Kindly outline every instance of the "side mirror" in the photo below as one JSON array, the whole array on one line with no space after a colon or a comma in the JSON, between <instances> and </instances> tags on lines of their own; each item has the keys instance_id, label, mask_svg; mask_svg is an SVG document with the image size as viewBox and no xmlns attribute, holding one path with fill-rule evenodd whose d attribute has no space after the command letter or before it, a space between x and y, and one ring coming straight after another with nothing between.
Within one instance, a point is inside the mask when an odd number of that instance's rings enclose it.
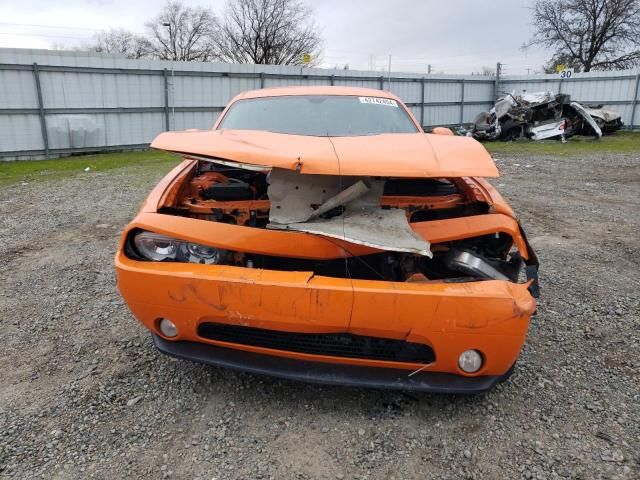
<instances>
[{"instance_id":1,"label":"side mirror","mask_svg":"<svg viewBox=\"0 0 640 480\"><path fill-rule=\"evenodd\" d=\"M436 127L432 129L432 133L434 134L443 135L453 136L454 134L452 130L448 128L444 127Z\"/></svg>"}]
</instances>

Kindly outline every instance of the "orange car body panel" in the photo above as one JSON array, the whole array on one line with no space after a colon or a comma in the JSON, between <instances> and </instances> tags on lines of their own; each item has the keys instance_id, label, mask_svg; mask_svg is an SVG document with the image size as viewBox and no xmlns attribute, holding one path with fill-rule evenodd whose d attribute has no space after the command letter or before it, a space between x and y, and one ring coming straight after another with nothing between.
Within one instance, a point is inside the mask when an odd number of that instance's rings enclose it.
<instances>
[{"instance_id":1,"label":"orange car body panel","mask_svg":"<svg viewBox=\"0 0 640 480\"><path fill-rule=\"evenodd\" d=\"M177 166L151 192L134 220L125 229L116 258L118 287L135 316L156 335L160 335L157 323L160 318L169 318L176 324L179 334L170 340L187 340L282 357L331 363L454 373L465 376L502 375L512 366L526 338L529 317L535 310L535 301L524 284L495 280L454 283L432 280L397 282L324 277L309 271L279 271L220 265L137 261L125 255L125 242L131 230L140 229L231 251L296 258L325 260L378 253L377 249L308 233L263 229L159 213L164 206L176 204L180 196L180 179L189 176L197 160L187 159ZM399 134L364 137L308 137L253 131L212 130L162 133L153 141L152 147L179 153L266 167L284 168L307 174L399 177L456 177L457 186L471 197L489 204L488 214L409 223L414 232L434 244L495 233L508 233L524 259L530 258L527 244L511 208L491 185L481 177L497 176L498 172L489 154L476 140L439 134ZM411 363L314 355L215 341L199 337L196 330L201 322L214 322L290 332L315 333L349 332L354 334L405 340L432 346L437 360L427 365ZM239 95L230 104L239 99L284 95L366 95L393 98L405 109L401 101L389 93L366 89L311 87L260 90ZM473 374L464 373L457 365L458 355L466 349L478 349L486 355L482 368ZM383 201L401 207L408 197L383 197ZM406 111L421 132L414 117Z\"/></svg>"},{"instance_id":2,"label":"orange car body panel","mask_svg":"<svg viewBox=\"0 0 640 480\"><path fill-rule=\"evenodd\" d=\"M514 218L501 213L478 215L441 220L435 220L423 222L415 222L410 224L411 228L423 238L433 244L446 242L495 233L505 233L511 236L515 245L524 259L529 259L529 252L519 226Z\"/></svg>"},{"instance_id":3,"label":"orange car body panel","mask_svg":"<svg viewBox=\"0 0 640 480\"><path fill-rule=\"evenodd\" d=\"M238 348L243 350L301 359L360 365L444 372L463 374L457 367L457 357L462 350L472 348L491 353L483 367L476 375L501 375L510 368L525 339L529 316L535 308L535 303L526 290L526 285L515 285L502 281L489 281L454 284L440 282L404 283L344 279L314 276L312 272L284 272L227 266L140 262L127 258L121 249L116 259L119 289L133 313L151 331L158 333L157 318L170 318L177 326L180 333L174 340L188 340ZM203 322L228 323L264 329L311 333L350 332L356 334L408 340L428 344L437 352L436 361L426 366L418 364L323 356L280 351L244 345L233 345L201 338L197 334L197 326Z\"/></svg>"},{"instance_id":4,"label":"orange car body panel","mask_svg":"<svg viewBox=\"0 0 640 480\"><path fill-rule=\"evenodd\" d=\"M379 249L351 243L343 240L314 235L302 232L290 232L279 230L264 230L244 226L205 221L193 218L165 215L156 213L142 212L127 226L127 231L136 228L155 232L184 240L227 250L258 254L323 260L378 253ZM433 244L501 232L509 234L524 258L528 258L528 251L517 222L512 218L502 214L489 214L476 216L411 223L411 228L423 238Z\"/></svg>"},{"instance_id":5,"label":"orange car body panel","mask_svg":"<svg viewBox=\"0 0 640 480\"><path fill-rule=\"evenodd\" d=\"M498 177L498 172L491 157L480 143L469 137L455 137L434 134L412 133L385 134L361 137L314 137L258 131L221 129L196 131L162 133L150 144L154 148L175 152L233 161L258 166L279 168L297 171L304 174L341 175L345 176L420 177L450 177L471 176Z\"/></svg>"}]
</instances>

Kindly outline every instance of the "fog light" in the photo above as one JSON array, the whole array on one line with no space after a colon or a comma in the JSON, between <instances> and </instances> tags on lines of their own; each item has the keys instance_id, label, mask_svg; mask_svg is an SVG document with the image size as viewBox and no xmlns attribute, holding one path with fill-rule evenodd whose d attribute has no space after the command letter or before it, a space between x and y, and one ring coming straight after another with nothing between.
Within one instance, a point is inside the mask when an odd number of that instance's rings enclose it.
<instances>
[{"instance_id":1,"label":"fog light","mask_svg":"<svg viewBox=\"0 0 640 480\"><path fill-rule=\"evenodd\" d=\"M473 373L477 371L481 368L483 362L481 354L475 350L465 350L459 357L458 363L461 370L468 373Z\"/></svg>"},{"instance_id":2,"label":"fog light","mask_svg":"<svg viewBox=\"0 0 640 480\"><path fill-rule=\"evenodd\" d=\"M177 329L174 323L169 320L163 317L159 322L159 329L162 334L167 337L175 337L177 334Z\"/></svg>"}]
</instances>

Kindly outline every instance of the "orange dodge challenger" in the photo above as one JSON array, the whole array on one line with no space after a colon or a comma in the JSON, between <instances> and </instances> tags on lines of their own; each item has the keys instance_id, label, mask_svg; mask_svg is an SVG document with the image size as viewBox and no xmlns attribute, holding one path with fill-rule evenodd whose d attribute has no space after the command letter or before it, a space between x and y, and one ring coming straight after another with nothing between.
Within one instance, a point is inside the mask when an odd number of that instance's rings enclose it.
<instances>
[{"instance_id":1,"label":"orange dodge challenger","mask_svg":"<svg viewBox=\"0 0 640 480\"><path fill-rule=\"evenodd\" d=\"M151 331L156 347L166 354L202 363L309 382L450 393L482 393L511 373L526 337L529 320L536 307L538 262L511 208L484 178L499 176L493 160L483 146L471 138L454 136L445 128L426 134L407 108L396 96L379 90L339 87L295 87L257 90L237 95L221 114L213 129L161 133L150 146L182 155L183 159L152 191L135 219L125 228L115 260L119 290L136 318Z\"/></svg>"}]
</instances>

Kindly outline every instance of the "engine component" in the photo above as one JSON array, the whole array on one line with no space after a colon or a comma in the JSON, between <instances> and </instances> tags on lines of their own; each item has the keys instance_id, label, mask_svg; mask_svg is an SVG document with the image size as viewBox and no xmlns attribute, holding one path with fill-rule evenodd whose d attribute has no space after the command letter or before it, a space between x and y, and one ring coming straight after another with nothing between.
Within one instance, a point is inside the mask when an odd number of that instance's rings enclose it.
<instances>
[{"instance_id":1,"label":"engine component","mask_svg":"<svg viewBox=\"0 0 640 480\"><path fill-rule=\"evenodd\" d=\"M384 196L438 196L452 195L459 192L455 184L448 180L442 179L390 179L385 182L384 187Z\"/></svg>"},{"instance_id":2,"label":"engine component","mask_svg":"<svg viewBox=\"0 0 640 480\"><path fill-rule=\"evenodd\" d=\"M222 183L215 183L207 188L202 190L201 195L203 199L208 200L226 201L249 200L254 199L254 192L249 184L241 180L233 178L228 178L226 182Z\"/></svg>"},{"instance_id":3,"label":"engine component","mask_svg":"<svg viewBox=\"0 0 640 480\"><path fill-rule=\"evenodd\" d=\"M472 276L491 279L502 280L509 280L509 278L499 271L483 258L467 250L451 250L447 255L445 259L445 263L448 268L462 272Z\"/></svg>"}]
</instances>

